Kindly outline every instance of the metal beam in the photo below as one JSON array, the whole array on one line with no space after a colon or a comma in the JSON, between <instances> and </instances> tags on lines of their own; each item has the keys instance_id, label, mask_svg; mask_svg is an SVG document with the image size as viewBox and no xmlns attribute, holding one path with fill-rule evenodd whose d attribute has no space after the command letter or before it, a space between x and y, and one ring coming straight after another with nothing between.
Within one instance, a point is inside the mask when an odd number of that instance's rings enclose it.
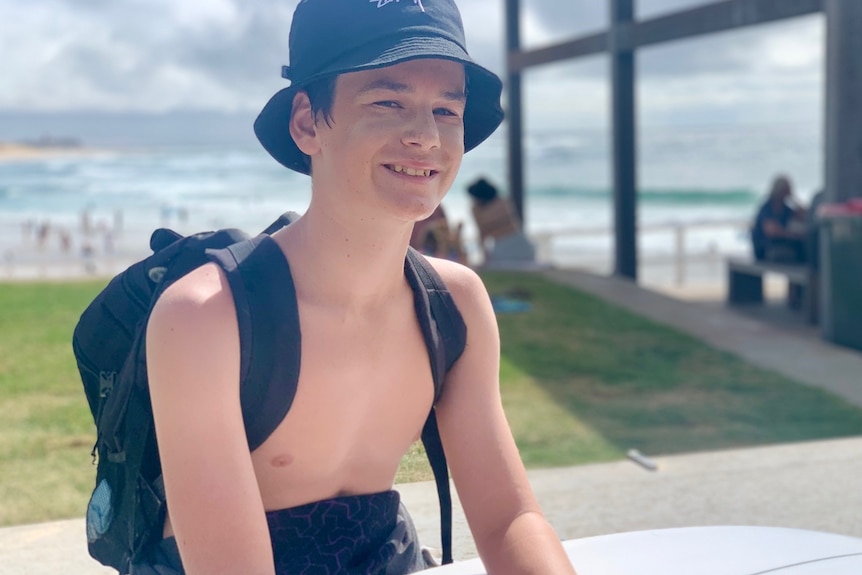
<instances>
[{"instance_id":1,"label":"metal beam","mask_svg":"<svg viewBox=\"0 0 862 575\"><path fill-rule=\"evenodd\" d=\"M823 12L824 0L725 0L647 20L622 23L617 29L615 42L618 49L633 50L640 47L705 35ZM529 67L597 54L609 50L607 33L602 32L538 49L508 53L508 66L510 70L519 71Z\"/></svg>"},{"instance_id":2,"label":"metal beam","mask_svg":"<svg viewBox=\"0 0 862 575\"><path fill-rule=\"evenodd\" d=\"M538 49L528 51L512 52L508 53L508 70L513 71L522 71L527 68L546 63L604 53L608 51L608 35L606 31L596 34Z\"/></svg>"},{"instance_id":3,"label":"metal beam","mask_svg":"<svg viewBox=\"0 0 862 575\"><path fill-rule=\"evenodd\" d=\"M523 153L522 89L521 74L519 70L513 70L509 68L507 75L507 118L508 174L510 199L518 215L523 228L525 221L524 188ZM506 0L506 45L507 53L511 54L520 50L520 0Z\"/></svg>"},{"instance_id":4,"label":"metal beam","mask_svg":"<svg viewBox=\"0 0 862 575\"><path fill-rule=\"evenodd\" d=\"M636 133L635 70L636 64L634 51L630 48L621 46L619 32L634 19L634 0L610 0L610 36L612 88L612 149L615 251L614 270L615 275L637 280L637 232L636 225L637 200L636 177Z\"/></svg>"},{"instance_id":5,"label":"metal beam","mask_svg":"<svg viewBox=\"0 0 862 575\"><path fill-rule=\"evenodd\" d=\"M633 24L630 34L630 47L634 48L757 25L821 12L823 8L823 0L727 0Z\"/></svg>"}]
</instances>

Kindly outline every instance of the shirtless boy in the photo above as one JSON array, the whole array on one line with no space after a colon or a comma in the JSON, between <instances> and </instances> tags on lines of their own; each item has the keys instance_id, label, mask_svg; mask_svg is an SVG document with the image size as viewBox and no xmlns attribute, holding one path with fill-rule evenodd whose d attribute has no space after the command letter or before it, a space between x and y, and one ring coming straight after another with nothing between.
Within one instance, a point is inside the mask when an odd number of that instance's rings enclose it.
<instances>
[{"instance_id":1,"label":"shirtless boy","mask_svg":"<svg viewBox=\"0 0 862 575\"><path fill-rule=\"evenodd\" d=\"M160 297L149 322L146 345L151 394L168 504L168 516L154 573L270 575L299 572L273 553L279 538L316 536L308 533L273 530L272 518L301 506L356 496L398 501L392 488L399 461L419 435L434 398L428 354L414 309L413 294L404 276L404 261L413 224L432 213L452 185L464 152L485 139L501 122L499 78L473 63L465 51L460 16L452 0L302 0L293 16L289 65L283 73L293 84L272 97L254 126L259 139L276 160L293 170L311 174L312 199L304 216L271 236L288 259L295 285L301 326L301 366L297 394L287 416L260 447L249 453L240 405L238 328L234 301L223 272L214 263L202 266L174 284ZM436 413L451 473L478 549L489 573L574 573L559 542L535 501L501 406L498 381L499 339L494 314L482 282L471 270L452 261L431 260L452 294L467 327L466 349L447 375ZM395 573L397 567L374 565L352 572ZM317 561L309 547L308 563Z\"/></svg>"}]
</instances>

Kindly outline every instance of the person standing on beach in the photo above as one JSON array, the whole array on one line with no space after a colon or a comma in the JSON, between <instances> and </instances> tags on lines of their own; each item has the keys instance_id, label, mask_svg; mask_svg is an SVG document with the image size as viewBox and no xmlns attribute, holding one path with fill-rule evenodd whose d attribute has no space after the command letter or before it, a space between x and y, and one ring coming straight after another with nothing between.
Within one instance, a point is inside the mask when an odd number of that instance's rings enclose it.
<instances>
[{"instance_id":1,"label":"person standing on beach","mask_svg":"<svg viewBox=\"0 0 862 575\"><path fill-rule=\"evenodd\" d=\"M313 512L347 500L359 511L398 499L392 488L400 459L419 435L434 398L428 351L417 319L413 293L404 276L405 258L413 224L434 212L452 184L464 153L485 140L502 122L500 78L473 62L466 51L460 15L452 0L302 0L294 13L290 35L290 64L282 74L292 82L269 101L254 124L257 137L272 156L288 168L311 175L312 200L304 216L271 236L291 265L301 326L301 368L296 396L286 417L260 447L249 453L240 402L238 327L234 303L224 273L214 264L203 265L167 288L149 319L146 341L148 376L168 506L163 538L149 564L134 567L133 574L282 574L299 572L298 564L329 573L408 573L427 567L412 530L390 514L359 523L332 525ZM573 574L574 570L533 495L501 405L499 386L499 334L489 297L479 277L467 267L444 259L430 260L447 285L467 326L466 349L448 373L435 410L453 479L481 557L489 573ZM416 556L370 565L364 558L375 551L343 534L374 528ZM344 542L335 566L318 553L318 544L340 536ZM316 529L278 529L281 519L299 514ZM284 539L301 541L290 557L274 557L274 547Z\"/></svg>"}]
</instances>

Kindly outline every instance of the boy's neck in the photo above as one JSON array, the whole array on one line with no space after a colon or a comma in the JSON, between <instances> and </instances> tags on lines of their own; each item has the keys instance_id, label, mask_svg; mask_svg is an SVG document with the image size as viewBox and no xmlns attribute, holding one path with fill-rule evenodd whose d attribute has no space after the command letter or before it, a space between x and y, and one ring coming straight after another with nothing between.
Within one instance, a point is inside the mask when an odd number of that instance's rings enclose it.
<instances>
[{"instance_id":1,"label":"boy's neck","mask_svg":"<svg viewBox=\"0 0 862 575\"><path fill-rule=\"evenodd\" d=\"M404 288L404 262L412 228L410 224L379 218L363 218L341 212L315 209L314 202L299 220L275 236L289 260L300 299L324 305L332 305L358 309L385 305L397 293Z\"/></svg>"}]
</instances>

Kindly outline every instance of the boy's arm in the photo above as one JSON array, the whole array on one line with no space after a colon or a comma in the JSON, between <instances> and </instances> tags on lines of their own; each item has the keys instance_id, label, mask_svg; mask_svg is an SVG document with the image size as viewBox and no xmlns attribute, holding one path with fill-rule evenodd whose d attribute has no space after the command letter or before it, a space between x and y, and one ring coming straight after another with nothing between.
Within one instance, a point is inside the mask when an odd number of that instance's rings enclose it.
<instances>
[{"instance_id":1,"label":"boy's arm","mask_svg":"<svg viewBox=\"0 0 862 575\"><path fill-rule=\"evenodd\" d=\"M471 269L434 259L437 268L453 295L467 326L467 340L464 352L447 376L443 395L437 406L437 416L442 440L453 479L479 552L489 574L574 574L573 569L555 533L542 514L532 491L502 408L499 390L499 336L494 312L483 284Z\"/></svg>"},{"instance_id":2,"label":"boy's arm","mask_svg":"<svg viewBox=\"0 0 862 575\"><path fill-rule=\"evenodd\" d=\"M239 336L233 299L223 274L215 265L204 265L168 288L155 306L147 328L147 363L154 417L171 521L185 571L188 575L247 574L273 575L275 570L265 514L248 447L239 400Z\"/></svg>"}]
</instances>

